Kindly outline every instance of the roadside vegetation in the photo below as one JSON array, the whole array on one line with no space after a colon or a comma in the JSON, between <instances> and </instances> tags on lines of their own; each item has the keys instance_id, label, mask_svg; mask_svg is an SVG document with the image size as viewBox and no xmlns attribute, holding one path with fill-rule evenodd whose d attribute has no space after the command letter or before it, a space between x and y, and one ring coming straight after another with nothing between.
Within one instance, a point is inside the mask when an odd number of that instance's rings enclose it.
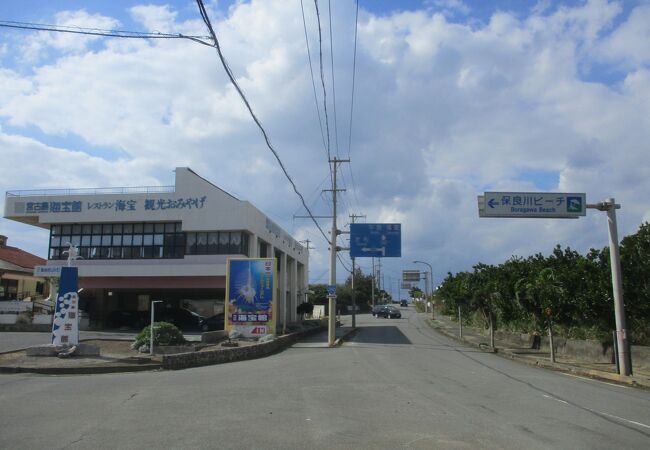
<instances>
[{"instance_id":1,"label":"roadside vegetation","mask_svg":"<svg viewBox=\"0 0 650 450\"><path fill-rule=\"evenodd\" d=\"M485 326L493 331L497 328L510 332L555 334L574 339L594 339L610 343L615 325L614 304L612 291L609 248L591 249L585 256L567 247L563 249L558 244L549 256L538 254L526 258L514 256L499 265L476 264L471 272L449 273L436 293L438 305L442 304L442 313L455 316L460 305L463 318L471 325ZM638 345L650 345L650 223L643 223L635 234L625 237L620 247L627 330L630 343Z\"/></svg>"}]
</instances>

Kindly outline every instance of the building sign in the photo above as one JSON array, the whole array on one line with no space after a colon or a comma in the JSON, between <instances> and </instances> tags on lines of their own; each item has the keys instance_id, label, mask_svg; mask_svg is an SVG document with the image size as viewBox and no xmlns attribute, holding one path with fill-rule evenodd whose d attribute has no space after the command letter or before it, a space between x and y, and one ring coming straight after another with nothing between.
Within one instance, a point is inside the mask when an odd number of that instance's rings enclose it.
<instances>
[{"instance_id":1,"label":"building sign","mask_svg":"<svg viewBox=\"0 0 650 450\"><path fill-rule=\"evenodd\" d=\"M110 201L85 202L79 201L62 201L16 202L14 208L16 213L35 213L39 214L48 213L77 213L94 210L108 210L118 212L143 211L174 210L182 210L203 209L206 204L207 196L199 197L175 198L149 198L142 201L130 198L118 199Z\"/></svg>"},{"instance_id":2,"label":"building sign","mask_svg":"<svg viewBox=\"0 0 650 450\"><path fill-rule=\"evenodd\" d=\"M60 277L61 273L62 266L34 266L34 276L39 277Z\"/></svg>"},{"instance_id":3,"label":"building sign","mask_svg":"<svg viewBox=\"0 0 650 450\"><path fill-rule=\"evenodd\" d=\"M56 300L55 312L52 325L52 344L57 345L77 345L79 342L79 332L78 328L79 316L79 310L78 306L79 300L77 291L78 287L78 269L75 267L63 267L61 271L61 276L59 286L59 290Z\"/></svg>"},{"instance_id":4,"label":"building sign","mask_svg":"<svg viewBox=\"0 0 650 450\"><path fill-rule=\"evenodd\" d=\"M350 257L401 257L401 224L393 223L386 223L370 224L354 223L350 225Z\"/></svg>"},{"instance_id":5,"label":"building sign","mask_svg":"<svg viewBox=\"0 0 650 450\"><path fill-rule=\"evenodd\" d=\"M506 217L529 218L576 218L586 215L586 195L582 193L542 193L520 192L485 192L484 196L479 196L479 217Z\"/></svg>"},{"instance_id":6,"label":"building sign","mask_svg":"<svg viewBox=\"0 0 650 450\"><path fill-rule=\"evenodd\" d=\"M240 259L228 258L226 276L226 330L236 330L246 337L258 337L265 334L275 334L276 310L275 292L276 288L276 258L260 258Z\"/></svg>"}]
</instances>

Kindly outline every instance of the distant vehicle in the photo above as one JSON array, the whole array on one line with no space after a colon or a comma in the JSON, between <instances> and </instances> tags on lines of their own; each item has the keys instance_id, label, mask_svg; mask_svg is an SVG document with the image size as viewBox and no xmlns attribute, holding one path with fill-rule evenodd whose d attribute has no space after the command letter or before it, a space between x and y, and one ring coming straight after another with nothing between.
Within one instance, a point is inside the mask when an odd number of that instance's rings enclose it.
<instances>
[{"instance_id":1,"label":"distant vehicle","mask_svg":"<svg viewBox=\"0 0 650 450\"><path fill-rule=\"evenodd\" d=\"M402 307L408 307L408 302L405 300L401 300L400 305Z\"/></svg>"},{"instance_id":2,"label":"distant vehicle","mask_svg":"<svg viewBox=\"0 0 650 450\"><path fill-rule=\"evenodd\" d=\"M385 306L380 309L376 314L377 317L390 318L401 318L401 313L396 307L389 305L390 306Z\"/></svg>"},{"instance_id":3,"label":"distant vehicle","mask_svg":"<svg viewBox=\"0 0 650 450\"><path fill-rule=\"evenodd\" d=\"M224 330L224 312L210 317L205 318L200 321L200 327L203 332L214 331L219 331Z\"/></svg>"},{"instance_id":4,"label":"distant vehicle","mask_svg":"<svg viewBox=\"0 0 650 450\"><path fill-rule=\"evenodd\" d=\"M384 308L385 305L377 305L372 308L372 314L373 316L377 316L378 312L383 308Z\"/></svg>"}]
</instances>

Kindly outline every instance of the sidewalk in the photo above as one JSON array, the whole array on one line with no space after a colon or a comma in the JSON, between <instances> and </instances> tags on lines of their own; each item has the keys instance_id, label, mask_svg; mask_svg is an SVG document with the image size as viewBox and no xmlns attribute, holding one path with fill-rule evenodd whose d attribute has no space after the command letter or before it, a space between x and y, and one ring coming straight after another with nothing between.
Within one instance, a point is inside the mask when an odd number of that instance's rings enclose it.
<instances>
[{"instance_id":1,"label":"sidewalk","mask_svg":"<svg viewBox=\"0 0 650 450\"><path fill-rule=\"evenodd\" d=\"M633 376L628 377L619 375L614 364L608 364L570 359L561 355L556 357L556 363L550 362L550 355L548 351L542 351L529 348L516 347L511 343L495 337L495 350L489 348L489 336L483 335L476 328L463 326L463 339L459 339L459 330L458 323L446 316L438 315L433 320L427 319L431 327L437 331L453 339L478 348L487 352L494 352L504 357L520 361L526 364L586 377L650 389L650 369L643 367L633 367Z\"/></svg>"}]
</instances>

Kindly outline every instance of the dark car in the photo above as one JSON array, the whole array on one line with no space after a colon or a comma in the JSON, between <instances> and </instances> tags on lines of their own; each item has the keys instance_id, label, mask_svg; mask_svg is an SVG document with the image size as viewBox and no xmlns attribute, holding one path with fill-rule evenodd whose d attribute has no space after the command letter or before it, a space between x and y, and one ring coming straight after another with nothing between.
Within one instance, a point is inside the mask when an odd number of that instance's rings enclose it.
<instances>
[{"instance_id":1,"label":"dark car","mask_svg":"<svg viewBox=\"0 0 650 450\"><path fill-rule=\"evenodd\" d=\"M200 322L200 329L205 332L212 331L219 331L224 330L224 312L207 318L202 319Z\"/></svg>"},{"instance_id":2,"label":"dark car","mask_svg":"<svg viewBox=\"0 0 650 450\"><path fill-rule=\"evenodd\" d=\"M400 305L402 307L408 307L408 302L405 300L401 300Z\"/></svg>"},{"instance_id":3,"label":"dark car","mask_svg":"<svg viewBox=\"0 0 650 450\"><path fill-rule=\"evenodd\" d=\"M390 318L401 318L401 313L396 307L392 306L385 306L379 310L376 315L377 317Z\"/></svg>"},{"instance_id":4,"label":"dark car","mask_svg":"<svg viewBox=\"0 0 650 450\"><path fill-rule=\"evenodd\" d=\"M377 305L373 307L371 312L373 316L377 316L378 312L383 308L384 308L385 305Z\"/></svg>"},{"instance_id":5,"label":"dark car","mask_svg":"<svg viewBox=\"0 0 650 450\"><path fill-rule=\"evenodd\" d=\"M201 322L204 318L197 314L184 308L168 308L162 309L160 311L156 310L156 321L162 321L171 323L182 330L197 330L201 329Z\"/></svg>"}]
</instances>

